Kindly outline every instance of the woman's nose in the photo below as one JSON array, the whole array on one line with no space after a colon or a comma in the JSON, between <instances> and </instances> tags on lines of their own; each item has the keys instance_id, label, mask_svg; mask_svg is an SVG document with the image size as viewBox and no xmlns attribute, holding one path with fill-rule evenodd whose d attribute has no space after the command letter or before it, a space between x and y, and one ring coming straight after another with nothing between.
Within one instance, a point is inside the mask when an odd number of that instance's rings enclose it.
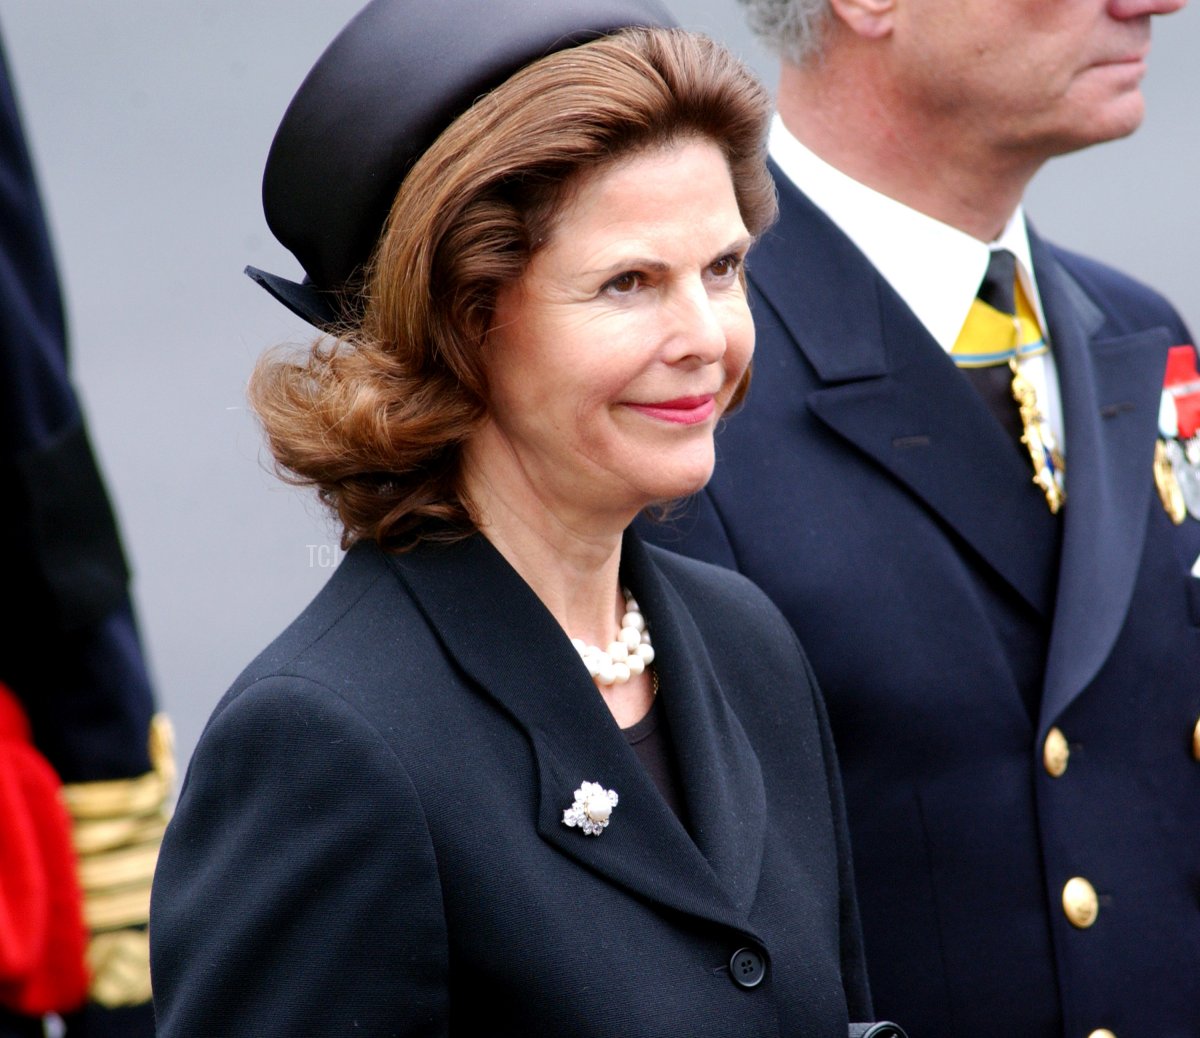
<instances>
[{"instance_id":1,"label":"woman's nose","mask_svg":"<svg viewBox=\"0 0 1200 1038\"><path fill-rule=\"evenodd\" d=\"M727 347L727 332L718 303L712 297L703 281L699 278L682 287L674 307L676 317L672 340L671 361L678 362L693 358L702 363L712 363L721 359Z\"/></svg>"}]
</instances>

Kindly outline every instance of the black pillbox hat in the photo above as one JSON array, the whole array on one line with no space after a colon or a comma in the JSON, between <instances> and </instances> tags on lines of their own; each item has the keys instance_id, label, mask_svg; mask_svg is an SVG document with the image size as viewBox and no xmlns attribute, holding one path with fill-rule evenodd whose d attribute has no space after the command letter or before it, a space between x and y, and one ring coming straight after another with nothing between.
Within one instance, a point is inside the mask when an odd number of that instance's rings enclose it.
<instances>
[{"instance_id":1,"label":"black pillbox hat","mask_svg":"<svg viewBox=\"0 0 1200 1038\"><path fill-rule=\"evenodd\" d=\"M676 24L660 0L373 0L354 17L325 50L299 88L284 115L270 148L263 181L263 203L268 225L279 241L295 255L307 275L301 285L248 266L247 273L289 308L318 327L331 327L339 317L332 293L349 283L373 252L396 192L409 169L449 124L470 107L474 100L539 58L629 26L667 27Z\"/></svg>"}]
</instances>

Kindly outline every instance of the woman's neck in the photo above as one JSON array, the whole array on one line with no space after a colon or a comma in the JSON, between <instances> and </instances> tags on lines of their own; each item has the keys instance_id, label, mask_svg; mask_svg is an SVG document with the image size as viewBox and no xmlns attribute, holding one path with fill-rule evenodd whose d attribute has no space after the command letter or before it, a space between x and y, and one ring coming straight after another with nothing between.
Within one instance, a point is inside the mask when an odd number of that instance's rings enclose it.
<instances>
[{"instance_id":1,"label":"woman's neck","mask_svg":"<svg viewBox=\"0 0 1200 1038\"><path fill-rule=\"evenodd\" d=\"M481 531L534 591L568 635L595 644L604 645L611 641L623 610L623 598L620 591L621 531L598 534L592 530L586 533L561 525L548 516L538 516L528 519L501 507L490 509L482 518Z\"/></svg>"},{"instance_id":2,"label":"woman's neck","mask_svg":"<svg viewBox=\"0 0 1200 1038\"><path fill-rule=\"evenodd\" d=\"M569 636L603 646L613 639L624 606L619 583L622 537L634 514L588 507L571 508L572 501L548 493L541 481L533 480L507 452L492 450L486 468L468 453L466 464L466 488L481 531L540 598Z\"/></svg>"},{"instance_id":3,"label":"woman's neck","mask_svg":"<svg viewBox=\"0 0 1200 1038\"><path fill-rule=\"evenodd\" d=\"M491 493L486 481L475 480L471 499L480 520L480 530L535 592L568 637L603 648L616 638L626 606L620 585L621 546L626 522L603 522L593 514L572 522L550 508L530 507L525 495ZM654 688L649 670L626 681L597 688L619 727L627 728L642 718L653 704Z\"/></svg>"}]
</instances>

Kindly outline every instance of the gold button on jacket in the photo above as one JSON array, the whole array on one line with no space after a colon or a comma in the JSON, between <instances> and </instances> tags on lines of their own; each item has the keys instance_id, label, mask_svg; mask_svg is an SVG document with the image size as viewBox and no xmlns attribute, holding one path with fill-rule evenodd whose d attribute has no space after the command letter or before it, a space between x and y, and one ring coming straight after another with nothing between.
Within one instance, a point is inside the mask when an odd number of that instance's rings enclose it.
<instances>
[{"instance_id":1,"label":"gold button on jacket","mask_svg":"<svg viewBox=\"0 0 1200 1038\"><path fill-rule=\"evenodd\" d=\"M1043 761L1045 769L1049 775L1055 778L1061 777L1067 770L1070 753L1069 746L1063 732L1058 728L1053 726L1047 734L1044 744Z\"/></svg>"},{"instance_id":2,"label":"gold button on jacket","mask_svg":"<svg viewBox=\"0 0 1200 1038\"><path fill-rule=\"evenodd\" d=\"M1063 909L1070 923L1077 928L1086 929L1093 925L1097 918L1099 909L1097 894L1092 884L1082 877L1074 877L1068 881L1064 887L1062 897Z\"/></svg>"}]
</instances>

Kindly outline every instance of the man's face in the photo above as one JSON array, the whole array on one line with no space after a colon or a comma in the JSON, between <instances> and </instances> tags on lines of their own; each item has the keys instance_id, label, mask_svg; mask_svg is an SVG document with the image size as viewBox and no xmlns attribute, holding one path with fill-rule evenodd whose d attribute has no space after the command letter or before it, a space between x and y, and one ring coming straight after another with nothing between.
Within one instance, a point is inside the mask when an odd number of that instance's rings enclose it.
<instances>
[{"instance_id":1,"label":"man's face","mask_svg":"<svg viewBox=\"0 0 1200 1038\"><path fill-rule=\"evenodd\" d=\"M905 103L919 105L943 125L943 131L980 136L990 154L1037 161L1132 133L1142 121L1144 104L1140 88L1149 51L1151 17L1179 10L1187 0L896 0L893 40L894 81Z\"/></svg>"}]
</instances>

